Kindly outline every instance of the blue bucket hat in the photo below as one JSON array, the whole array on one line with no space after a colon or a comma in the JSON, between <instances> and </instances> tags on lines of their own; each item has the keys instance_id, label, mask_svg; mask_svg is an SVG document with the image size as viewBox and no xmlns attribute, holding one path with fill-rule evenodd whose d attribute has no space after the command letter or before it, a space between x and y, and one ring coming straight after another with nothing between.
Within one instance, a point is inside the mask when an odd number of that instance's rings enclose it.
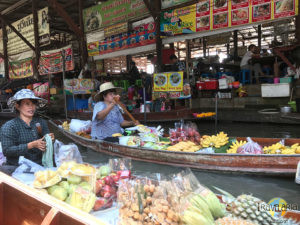
<instances>
[{"instance_id":1,"label":"blue bucket hat","mask_svg":"<svg viewBox=\"0 0 300 225\"><path fill-rule=\"evenodd\" d=\"M15 93L15 95L8 100L7 105L11 108L15 108L16 103L21 100L25 99L29 99L36 100L37 102L37 107L40 108L46 105L47 104L47 100L40 98L35 96L34 92L29 89L23 89Z\"/></svg>"}]
</instances>

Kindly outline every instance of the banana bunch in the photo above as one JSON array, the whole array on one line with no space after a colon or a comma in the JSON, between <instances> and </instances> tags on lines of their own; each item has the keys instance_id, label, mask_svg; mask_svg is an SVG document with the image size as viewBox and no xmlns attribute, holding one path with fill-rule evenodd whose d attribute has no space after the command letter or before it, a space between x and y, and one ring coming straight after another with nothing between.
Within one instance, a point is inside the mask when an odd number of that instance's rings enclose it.
<instances>
[{"instance_id":1,"label":"banana bunch","mask_svg":"<svg viewBox=\"0 0 300 225\"><path fill-rule=\"evenodd\" d=\"M285 154L289 155L292 154L296 154L295 150L291 148L285 147L287 148L284 148L281 152L281 154Z\"/></svg>"},{"instance_id":2,"label":"banana bunch","mask_svg":"<svg viewBox=\"0 0 300 225\"><path fill-rule=\"evenodd\" d=\"M292 144L291 149L295 150L295 151L296 154L300 154L300 144L298 143L297 143L293 145Z\"/></svg>"},{"instance_id":3,"label":"banana bunch","mask_svg":"<svg viewBox=\"0 0 300 225\"><path fill-rule=\"evenodd\" d=\"M248 142L244 141L240 140L242 141L237 141L233 142L229 149L228 148L227 153L233 154L237 153L238 148L246 144Z\"/></svg>"},{"instance_id":4,"label":"banana bunch","mask_svg":"<svg viewBox=\"0 0 300 225\"><path fill-rule=\"evenodd\" d=\"M219 134L211 136L203 136L201 142L202 147L205 148L212 147L219 148L227 144L228 143L229 137L224 132L220 132Z\"/></svg>"},{"instance_id":5,"label":"banana bunch","mask_svg":"<svg viewBox=\"0 0 300 225\"><path fill-rule=\"evenodd\" d=\"M62 124L62 128L65 130L69 131L70 129L70 124L66 121Z\"/></svg>"}]
</instances>

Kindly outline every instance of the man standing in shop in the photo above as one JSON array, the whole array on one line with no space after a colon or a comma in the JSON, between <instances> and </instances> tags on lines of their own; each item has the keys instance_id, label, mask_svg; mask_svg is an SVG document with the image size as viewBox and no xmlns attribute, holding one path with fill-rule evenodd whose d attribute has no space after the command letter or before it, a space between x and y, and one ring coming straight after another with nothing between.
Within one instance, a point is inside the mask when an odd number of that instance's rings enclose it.
<instances>
[{"instance_id":1,"label":"man standing in shop","mask_svg":"<svg viewBox=\"0 0 300 225\"><path fill-rule=\"evenodd\" d=\"M141 76L135 62L133 61L131 61L130 64L130 69L129 73L130 77L130 85L135 85L136 80L142 79L141 78Z\"/></svg>"},{"instance_id":2,"label":"man standing in shop","mask_svg":"<svg viewBox=\"0 0 300 225\"><path fill-rule=\"evenodd\" d=\"M169 59L170 59L171 63L171 71L174 72L178 72L179 70L179 65L177 56L174 54L172 54Z\"/></svg>"},{"instance_id":3,"label":"man standing in shop","mask_svg":"<svg viewBox=\"0 0 300 225\"><path fill-rule=\"evenodd\" d=\"M253 58L259 58L260 56L259 52L257 52L257 47L253 44L251 44L248 48L248 50L245 55L244 55L240 64L241 69L249 70L254 71L254 74L256 79L256 83L259 84L259 75L264 76L264 73L262 72L261 65L258 63L256 63L252 65L250 61Z\"/></svg>"}]
</instances>

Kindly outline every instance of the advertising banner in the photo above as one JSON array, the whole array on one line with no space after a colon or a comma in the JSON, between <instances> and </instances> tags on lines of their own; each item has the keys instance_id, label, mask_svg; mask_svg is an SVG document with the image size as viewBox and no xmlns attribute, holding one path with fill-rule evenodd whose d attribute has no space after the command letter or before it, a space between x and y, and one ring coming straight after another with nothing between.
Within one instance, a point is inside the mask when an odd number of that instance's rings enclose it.
<instances>
[{"instance_id":1,"label":"advertising banner","mask_svg":"<svg viewBox=\"0 0 300 225\"><path fill-rule=\"evenodd\" d=\"M173 92L173 91L178 92L183 91L183 72L171 72L173 73L168 73L168 91Z\"/></svg>"},{"instance_id":2,"label":"advertising banner","mask_svg":"<svg viewBox=\"0 0 300 225\"><path fill-rule=\"evenodd\" d=\"M164 73L154 74L154 91L157 92L179 92L183 91L183 72L171 72L167 73Z\"/></svg>"},{"instance_id":3,"label":"advertising banner","mask_svg":"<svg viewBox=\"0 0 300 225\"><path fill-rule=\"evenodd\" d=\"M48 20L48 7L45 8L38 11L38 20L39 38L40 46L44 46L50 44L50 28ZM13 55L27 51L31 50L27 44L14 32L7 26L6 28L7 30L8 40L7 44L8 48L8 55ZM35 45L34 34L33 16L32 14L24 18L11 24L34 46ZM4 52L3 51L2 30L0 30L0 52Z\"/></svg>"},{"instance_id":4,"label":"advertising banner","mask_svg":"<svg viewBox=\"0 0 300 225\"><path fill-rule=\"evenodd\" d=\"M121 23L119 24L118 24L104 28L104 36L106 37L110 37L110 36L122 33L124 33L128 31L128 23Z\"/></svg>"},{"instance_id":5,"label":"advertising banner","mask_svg":"<svg viewBox=\"0 0 300 225\"><path fill-rule=\"evenodd\" d=\"M203 0L205 1L200 1L200 2L196 4L196 31L198 32L206 30L210 30L211 22L211 1L209 0Z\"/></svg>"},{"instance_id":6,"label":"advertising banner","mask_svg":"<svg viewBox=\"0 0 300 225\"><path fill-rule=\"evenodd\" d=\"M22 60L13 62L9 62L9 75L10 79L20 79L29 77L33 76L33 65L32 58L27 58Z\"/></svg>"},{"instance_id":7,"label":"advertising banner","mask_svg":"<svg viewBox=\"0 0 300 225\"><path fill-rule=\"evenodd\" d=\"M274 0L274 18L279 18L283 17L294 16L295 14L296 4L296 0Z\"/></svg>"},{"instance_id":8,"label":"advertising banner","mask_svg":"<svg viewBox=\"0 0 300 225\"><path fill-rule=\"evenodd\" d=\"M40 66L39 69L40 75L59 73L63 71L63 63L62 52L64 49L65 53L65 69L66 71L70 71L74 70L75 65L74 64L73 51L71 47L71 46L68 47L51 51L45 51L41 52L40 62Z\"/></svg>"},{"instance_id":9,"label":"advertising banner","mask_svg":"<svg viewBox=\"0 0 300 225\"><path fill-rule=\"evenodd\" d=\"M248 0L232 0L231 5L231 25L234 26L239 25L246 24L250 23L250 4Z\"/></svg>"},{"instance_id":10,"label":"advertising banner","mask_svg":"<svg viewBox=\"0 0 300 225\"><path fill-rule=\"evenodd\" d=\"M252 22L256 22L269 20L271 19L271 15L272 1L270 0L253 0L252 3Z\"/></svg>"},{"instance_id":11,"label":"advertising banner","mask_svg":"<svg viewBox=\"0 0 300 225\"><path fill-rule=\"evenodd\" d=\"M89 32L95 30L115 24L123 22L133 18L137 18L138 17L143 16L148 13L148 9L145 5L143 0L109 0L98 5L85 9L83 12L84 28L85 32Z\"/></svg>"},{"instance_id":12,"label":"advertising banner","mask_svg":"<svg viewBox=\"0 0 300 225\"><path fill-rule=\"evenodd\" d=\"M94 89L94 81L93 83L92 79L65 79L64 84L64 90L65 90L67 94L91 94Z\"/></svg>"}]
</instances>

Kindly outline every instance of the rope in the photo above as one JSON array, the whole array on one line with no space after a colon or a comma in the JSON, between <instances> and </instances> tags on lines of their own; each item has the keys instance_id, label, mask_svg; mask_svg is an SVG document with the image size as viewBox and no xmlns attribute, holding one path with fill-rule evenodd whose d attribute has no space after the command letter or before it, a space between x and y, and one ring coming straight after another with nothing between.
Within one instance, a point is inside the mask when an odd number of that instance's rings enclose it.
<instances>
[{"instance_id":1,"label":"rope","mask_svg":"<svg viewBox=\"0 0 300 225\"><path fill-rule=\"evenodd\" d=\"M42 161L42 165L47 168L52 167L54 166L53 161L53 145L51 136L48 134L45 135L46 146L46 150L43 154Z\"/></svg>"}]
</instances>

